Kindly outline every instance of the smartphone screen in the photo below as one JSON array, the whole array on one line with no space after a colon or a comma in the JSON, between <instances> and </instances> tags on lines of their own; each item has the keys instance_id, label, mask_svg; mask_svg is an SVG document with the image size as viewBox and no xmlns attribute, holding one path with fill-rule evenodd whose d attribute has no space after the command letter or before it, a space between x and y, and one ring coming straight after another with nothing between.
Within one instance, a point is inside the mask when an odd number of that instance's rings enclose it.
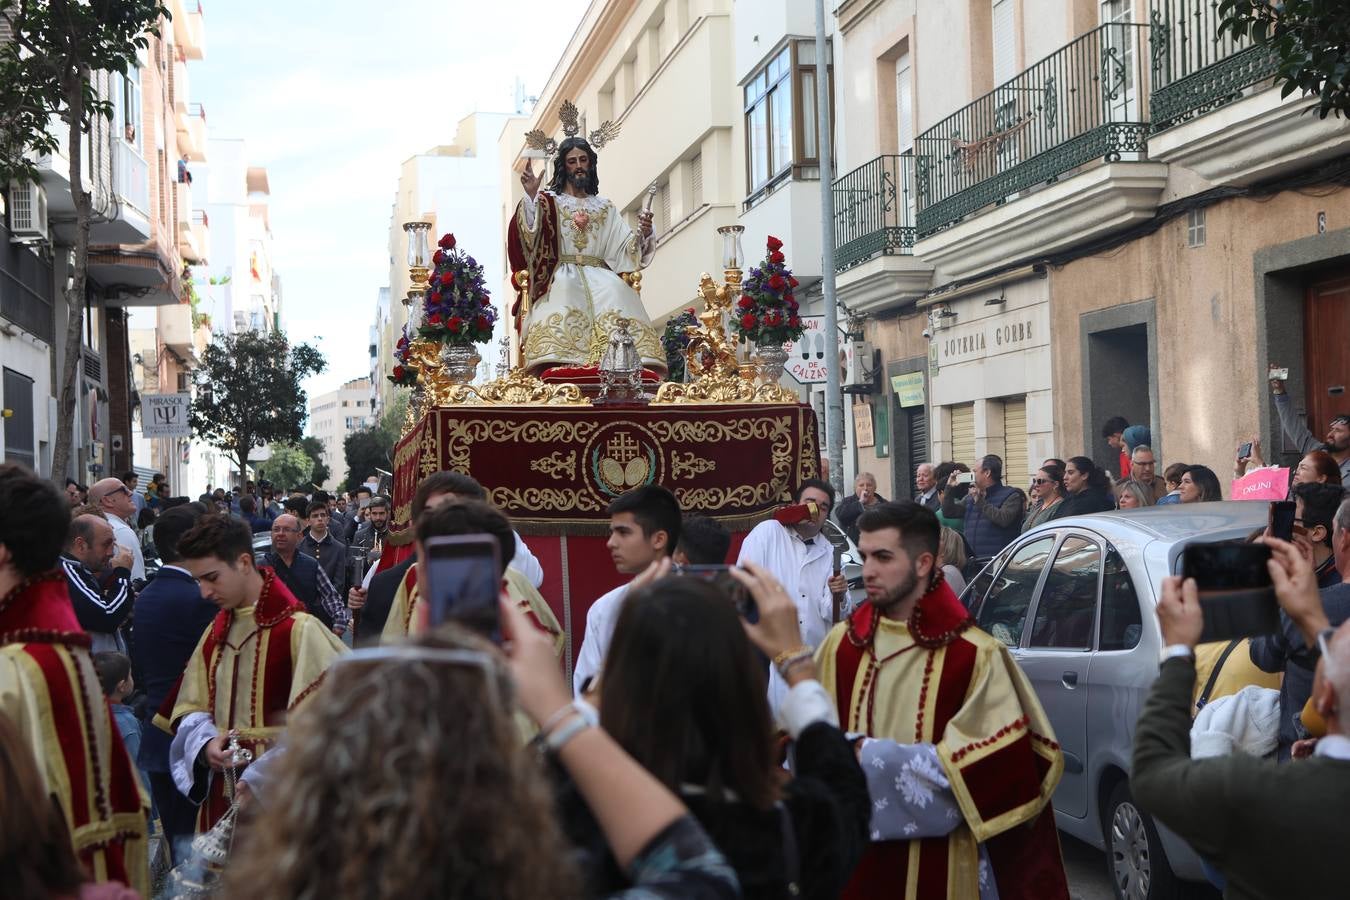
<instances>
[{"instance_id":1,"label":"smartphone screen","mask_svg":"<svg viewBox=\"0 0 1350 900\"><path fill-rule=\"evenodd\" d=\"M1280 629L1279 611L1267 565L1271 556L1269 548L1262 544L1221 542L1188 545L1182 552L1182 577L1196 579L1204 621L1201 643L1275 633Z\"/></svg>"},{"instance_id":2,"label":"smartphone screen","mask_svg":"<svg viewBox=\"0 0 1350 900\"><path fill-rule=\"evenodd\" d=\"M1287 542L1293 541L1296 512L1296 501L1274 501L1270 504L1269 527L1271 536L1278 538Z\"/></svg>"},{"instance_id":3,"label":"smartphone screen","mask_svg":"<svg viewBox=\"0 0 1350 900\"><path fill-rule=\"evenodd\" d=\"M481 534L432 538L424 543L424 556L419 567L419 579L427 628L433 628L446 621L454 621L474 630L497 643L502 640L498 601L501 581L498 541L490 535Z\"/></svg>"},{"instance_id":4,"label":"smartphone screen","mask_svg":"<svg viewBox=\"0 0 1350 900\"><path fill-rule=\"evenodd\" d=\"M1246 459L1251 457L1253 446L1252 442L1246 442L1239 447L1237 455L1237 459Z\"/></svg>"}]
</instances>

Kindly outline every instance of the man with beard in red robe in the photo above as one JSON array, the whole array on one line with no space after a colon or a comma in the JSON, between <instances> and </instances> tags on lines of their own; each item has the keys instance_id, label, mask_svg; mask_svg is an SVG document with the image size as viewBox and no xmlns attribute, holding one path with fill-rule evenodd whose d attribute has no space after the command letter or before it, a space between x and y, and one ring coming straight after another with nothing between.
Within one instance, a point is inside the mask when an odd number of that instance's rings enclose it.
<instances>
[{"instance_id":1,"label":"man with beard in red robe","mask_svg":"<svg viewBox=\"0 0 1350 900\"><path fill-rule=\"evenodd\" d=\"M940 527L933 511L906 500L874 507L858 519L867 602L832 630L816 653L823 686L834 696L845 731L866 734L858 749L873 800L872 842L844 895L848 898L909 897L925 900L997 897L1001 900L1069 900L1050 798L1063 770L1063 756L1032 687L1003 644L977 628L944 579L937 561Z\"/></svg>"}]
</instances>

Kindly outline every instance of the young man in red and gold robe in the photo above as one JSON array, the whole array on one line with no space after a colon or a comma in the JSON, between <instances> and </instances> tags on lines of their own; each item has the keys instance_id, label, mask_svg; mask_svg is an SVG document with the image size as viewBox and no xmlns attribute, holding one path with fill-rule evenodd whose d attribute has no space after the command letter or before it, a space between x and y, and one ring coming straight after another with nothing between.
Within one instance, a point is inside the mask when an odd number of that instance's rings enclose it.
<instances>
[{"instance_id":1,"label":"young man in red and gold robe","mask_svg":"<svg viewBox=\"0 0 1350 900\"><path fill-rule=\"evenodd\" d=\"M269 567L255 567L250 528L241 521L222 515L207 516L181 537L178 549L184 566L197 578L203 596L221 609L202 637L181 678L161 707L154 723L175 736L170 751L170 771L180 791L200 805L196 830L208 830L230 807L224 778L216 776L227 766L225 749L230 733L238 734L240 746L251 751L255 759L269 748L282 733L287 715L318 687L328 666L347 649L322 622L309 614Z\"/></svg>"},{"instance_id":2,"label":"young man in red and gold robe","mask_svg":"<svg viewBox=\"0 0 1350 900\"><path fill-rule=\"evenodd\" d=\"M95 882L118 881L149 897L147 834L148 797L139 785L135 765L126 750L92 664L89 637L78 624L58 562L70 522L69 506L54 486L18 465L0 465L0 581L0 714L10 718L36 758L46 788L64 818L76 856ZM0 885L1 895L17 885Z\"/></svg>"},{"instance_id":3,"label":"young man in red and gold robe","mask_svg":"<svg viewBox=\"0 0 1350 900\"><path fill-rule=\"evenodd\" d=\"M1063 757L1036 694L1003 644L977 628L942 576L937 561L940 528L935 513L917 503L882 503L858 519L868 601L832 630L816 654L823 686L834 696L844 730L866 735L859 749L873 799L872 842L844 895L848 898L903 897L930 900L997 896L1001 900L1069 900L1050 798L1063 772Z\"/></svg>"}]
</instances>

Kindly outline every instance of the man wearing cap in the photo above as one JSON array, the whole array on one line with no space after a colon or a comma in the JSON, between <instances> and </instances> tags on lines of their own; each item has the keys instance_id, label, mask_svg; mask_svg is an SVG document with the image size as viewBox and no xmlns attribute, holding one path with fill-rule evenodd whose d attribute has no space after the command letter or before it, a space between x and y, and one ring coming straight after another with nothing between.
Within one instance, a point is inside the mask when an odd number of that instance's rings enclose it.
<instances>
[{"instance_id":1,"label":"man wearing cap","mask_svg":"<svg viewBox=\"0 0 1350 900\"><path fill-rule=\"evenodd\" d=\"M118 548L131 552L132 562L130 569L132 582L145 581L145 565L139 539L129 523L135 512L132 490L119 478L109 477L96 482L89 490L89 502L103 512L112 527Z\"/></svg>"}]
</instances>

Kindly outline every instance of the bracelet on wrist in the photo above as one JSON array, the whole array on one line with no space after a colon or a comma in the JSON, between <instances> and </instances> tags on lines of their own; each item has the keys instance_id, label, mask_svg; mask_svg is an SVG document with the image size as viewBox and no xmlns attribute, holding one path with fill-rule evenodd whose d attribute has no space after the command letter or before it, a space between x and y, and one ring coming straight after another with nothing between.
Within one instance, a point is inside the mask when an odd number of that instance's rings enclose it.
<instances>
[{"instance_id":1,"label":"bracelet on wrist","mask_svg":"<svg viewBox=\"0 0 1350 900\"><path fill-rule=\"evenodd\" d=\"M790 671L800 664L809 660L814 661L814 652L808 647L804 647L785 656L781 654L775 658L775 667L782 678L786 680Z\"/></svg>"},{"instance_id":2,"label":"bracelet on wrist","mask_svg":"<svg viewBox=\"0 0 1350 900\"><path fill-rule=\"evenodd\" d=\"M789 659L798 655L804 652L809 653L813 652L810 648L803 644L799 645L779 653L773 658L773 663L775 667L779 667Z\"/></svg>"},{"instance_id":3,"label":"bracelet on wrist","mask_svg":"<svg viewBox=\"0 0 1350 900\"><path fill-rule=\"evenodd\" d=\"M574 701L570 701L551 715L540 725L539 734L544 739L571 715L581 715Z\"/></svg>"},{"instance_id":4,"label":"bracelet on wrist","mask_svg":"<svg viewBox=\"0 0 1350 900\"><path fill-rule=\"evenodd\" d=\"M579 734L594 726L578 711L574 718L569 719L545 738L544 745L550 753L558 754L566 744Z\"/></svg>"}]
</instances>

